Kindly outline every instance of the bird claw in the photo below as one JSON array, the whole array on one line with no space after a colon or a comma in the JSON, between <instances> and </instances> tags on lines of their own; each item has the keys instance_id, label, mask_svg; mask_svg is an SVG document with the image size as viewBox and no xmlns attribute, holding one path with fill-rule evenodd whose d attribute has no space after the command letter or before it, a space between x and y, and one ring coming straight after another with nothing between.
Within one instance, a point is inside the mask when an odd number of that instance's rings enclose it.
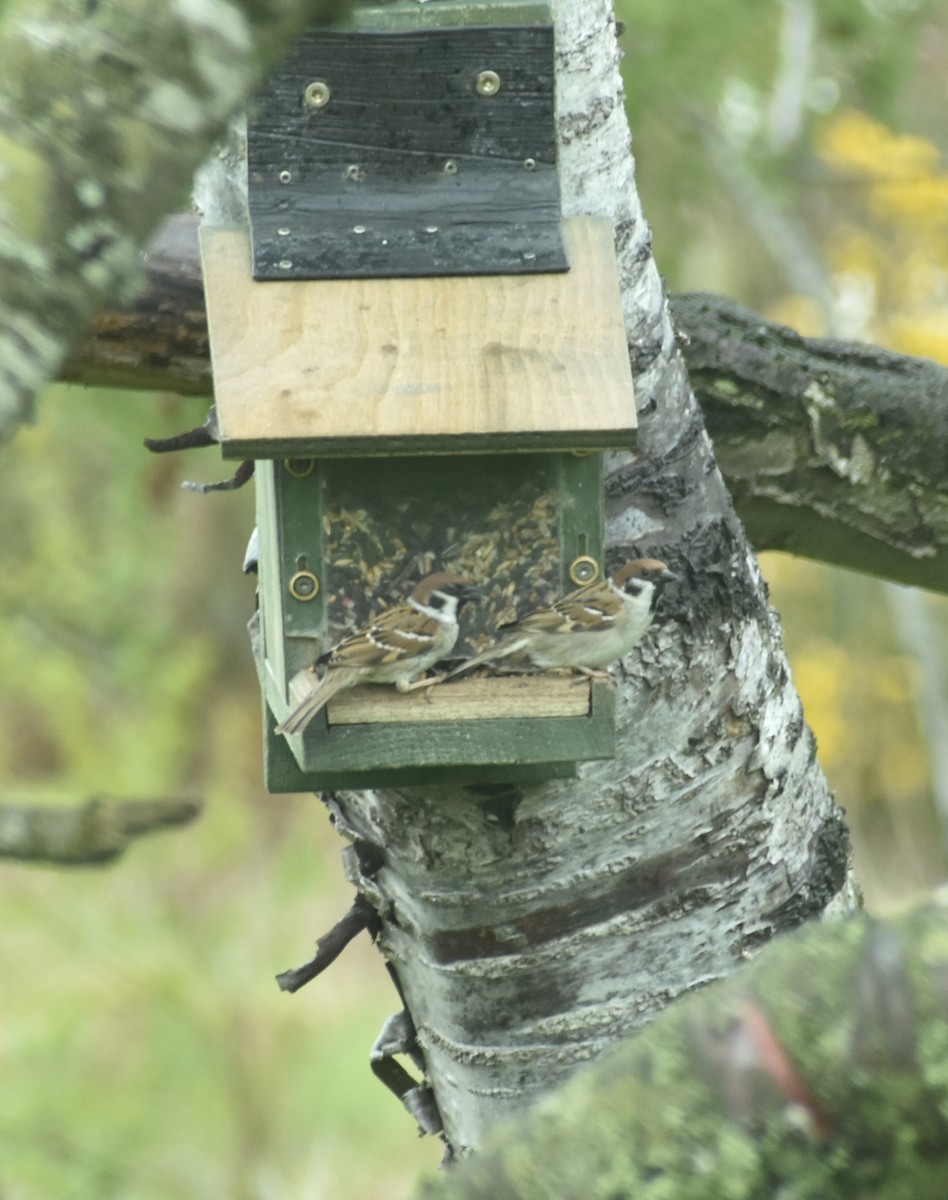
<instances>
[{"instance_id":1,"label":"bird claw","mask_svg":"<svg viewBox=\"0 0 948 1200\"><path fill-rule=\"evenodd\" d=\"M423 678L410 683L400 684L396 685L399 691L403 693L407 693L421 688L425 688L425 697L429 704L432 700L431 693L436 685L442 682L446 678L446 674L438 674L431 678Z\"/></svg>"},{"instance_id":2,"label":"bird claw","mask_svg":"<svg viewBox=\"0 0 948 1200\"><path fill-rule=\"evenodd\" d=\"M614 687L616 686L615 681L608 669L602 668L597 668L577 667L578 677L574 680L574 684L579 684L589 680L601 680L609 683Z\"/></svg>"}]
</instances>

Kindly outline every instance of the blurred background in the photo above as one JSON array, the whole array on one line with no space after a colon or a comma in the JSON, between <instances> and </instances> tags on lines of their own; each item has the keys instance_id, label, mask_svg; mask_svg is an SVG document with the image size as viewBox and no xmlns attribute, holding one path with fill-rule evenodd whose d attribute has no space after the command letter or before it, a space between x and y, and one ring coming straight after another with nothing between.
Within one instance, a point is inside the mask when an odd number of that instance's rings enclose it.
<instances>
[{"instance_id":1,"label":"blurred background","mask_svg":"<svg viewBox=\"0 0 948 1200\"><path fill-rule=\"evenodd\" d=\"M226 471L213 452L154 459L140 444L204 422L206 403L177 397L55 387L40 405L38 424L0 452L0 801L70 804L94 796L200 795L207 807L196 825L139 841L111 868L70 870L0 864L0 1071L0 1195L5 1200L229 1198L236 1200L406 1197L421 1167L438 1163L438 1143L416 1139L413 1122L370 1074L367 1052L396 999L378 956L362 935L324 978L292 997L279 993L272 976L299 962L350 903L335 837L317 797L266 796L261 779L259 694L245 635L255 586L239 569L252 518L252 492L200 496L180 490L182 478L219 479ZM945 160L948 11L936 0L706 0L699 6L632 0L619 4L627 97L644 208L669 289L720 291L803 332L862 339L948 363L948 171ZM767 554L762 561L824 768L852 825L859 872L870 907L880 912L926 893L945 877L948 832L948 601L806 562Z\"/></svg>"}]
</instances>

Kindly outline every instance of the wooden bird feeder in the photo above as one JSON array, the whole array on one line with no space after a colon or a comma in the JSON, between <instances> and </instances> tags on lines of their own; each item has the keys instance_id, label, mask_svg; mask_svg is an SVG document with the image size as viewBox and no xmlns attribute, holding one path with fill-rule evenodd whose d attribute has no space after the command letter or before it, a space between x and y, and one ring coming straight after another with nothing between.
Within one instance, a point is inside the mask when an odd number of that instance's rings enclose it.
<instances>
[{"instance_id":1,"label":"wooden bird feeder","mask_svg":"<svg viewBox=\"0 0 948 1200\"><path fill-rule=\"evenodd\" d=\"M574 774L578 762L614 754L614 698L610 684L548 674L464 678L403 696L392 687L367 686L340 693L305 731L287 739L272 732L294 705L294 675L433 570L456 570L475 580L484 602L464 608L458 659L493 641L497 626L596 576L603 563L601 450L634 441L635 411L610 224L591 218L560 220L553 109L553 31L548 3L395 2L357 9L349 27L306 33L259 96L248 139L251 228L203 228L202 250L217 408L224 456L257 459L262 685L265 698L268 787L273 791L453 782L525 781Z\"/></svg>"}]
</instances>

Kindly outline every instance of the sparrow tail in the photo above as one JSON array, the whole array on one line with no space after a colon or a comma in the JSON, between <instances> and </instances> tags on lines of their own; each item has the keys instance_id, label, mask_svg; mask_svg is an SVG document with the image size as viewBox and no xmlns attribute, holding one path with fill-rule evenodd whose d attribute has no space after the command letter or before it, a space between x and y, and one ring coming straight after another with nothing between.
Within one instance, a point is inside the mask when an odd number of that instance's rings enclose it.
<instances>
[{"instance_id":1,"label":"sparrow tail","mask_svg":"<svg viewBox=\"0 0 948 1200\"><path fill-rule=\"evenodd\" d=\"M315 685L315 689L298 704L289 715L274 731L278 734L290 735L302 731L337 693L355 683L359 673L356 669L337 668L329 670L322 680Z\"/></svg>"},{"instance_id":2,"label":"sparrow tail","mask_svg":"<svg viewBox=\"0 0 948 1200\"><path fill-rule=\"evenodd\" d=\"M464 662L446 675L445 679L450 679L462 673L466 672L483 663L492 661L515 653L524 648L528 642L527 637L512 637L490 647Z\"/></svg>"}]
</instances>

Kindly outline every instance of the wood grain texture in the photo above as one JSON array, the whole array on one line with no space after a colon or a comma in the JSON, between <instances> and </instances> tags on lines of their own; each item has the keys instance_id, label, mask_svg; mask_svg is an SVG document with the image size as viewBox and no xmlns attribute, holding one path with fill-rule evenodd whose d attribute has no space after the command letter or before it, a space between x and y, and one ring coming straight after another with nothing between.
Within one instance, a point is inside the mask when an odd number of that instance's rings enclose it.
<instances>
[{"instance_id":1,"label":"wood grain texture","mask_svg":"<svg viewBox=\"0 0 948 1200\"><path fill-rule=\"evenodd\" d=\"M392 687L358 687L337 695L327 708L329 726L368 723L390 723L498 719L512 717L543 717L584 716L590 712L590 681L584 677L535 676L459 679L435 686L427 695L424 689L401 695Z\"/></svg>"},{"instance_id":2,"label":"wood grain texture","mask_svg":"<svg viewBox=\"0 0 948 1200\"><path fill-rule=\"evenodd\" d=\"M243 230L204 228L201 235L216 395L224 453L228 456L280 457L288 451L326 456L402 452L431 452L630 445L635 422L631 369L620 307L611 226L596 218L576 218L563 224L572 269L566 274L274 282L256 283L251 279L248 237Z\"/></svg>"},{"instance_id":3,"label":"wood grain texture","mask_svg":"<svg viewBox=\"0 0 948 1200\"><path fill-rule=\"evenodd\" d=\"M552 20L550 0L440 0L435 4L425 4L415 0L383 0L374 4L361 4L349 13L345 25L361 31L388 32L461 26L475 26L522 25L548 23Z\"/></svg>"}]
</instances>

